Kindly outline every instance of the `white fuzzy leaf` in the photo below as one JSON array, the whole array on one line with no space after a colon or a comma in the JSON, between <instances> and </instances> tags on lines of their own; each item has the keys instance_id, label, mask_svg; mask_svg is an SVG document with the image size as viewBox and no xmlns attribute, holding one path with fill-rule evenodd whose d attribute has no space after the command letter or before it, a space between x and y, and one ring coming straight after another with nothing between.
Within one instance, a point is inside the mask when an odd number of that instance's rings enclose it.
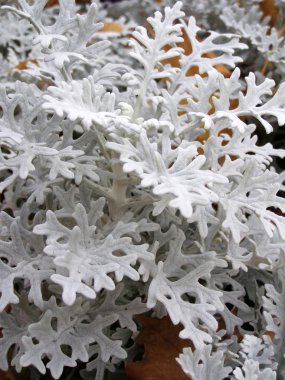
<instances>
[{"instance_id":1,"label":"white fuzzy leaf","mask_svg":"<svg viewBox=\"0 0 285 380\"><path fill-rule=\"evenodd\" d=\"M207 345L201 349L196 349L193 353L190 348L184 348L183 351L176 360L181 366L184 372L193 380L222 380L228 376L231 370L231 367L224 367L224 360L225 360L223 351L211 352L211 345Z\"/></svg>"},{"instance_id":2,"label":"white fuzzy leaf","mask_svg":"<svg viewBox=\"0 0 285 380\"><path fill-rule=\"evenodd\" d=\"M174 324L182 323L184 328L179 335L182 338L191 340L197 349L201 349L205 343L213 342L210 334L202 329L206 325L210 332L215 331L218 327L216 319L212 315L215 311L223 309L223 305L220 301L221 292L210 289L200 284L199 279L207 277L213 268L213 263L209 262L202 265L177 281L173 281L169 280L163 270L163 262L158 263L158 271L150 285L147 306L154 307L159 300L164 305L171 319ZM183 294L194 298L194 302L188 302L182 299Z\"/></svg>"}]
</instances>

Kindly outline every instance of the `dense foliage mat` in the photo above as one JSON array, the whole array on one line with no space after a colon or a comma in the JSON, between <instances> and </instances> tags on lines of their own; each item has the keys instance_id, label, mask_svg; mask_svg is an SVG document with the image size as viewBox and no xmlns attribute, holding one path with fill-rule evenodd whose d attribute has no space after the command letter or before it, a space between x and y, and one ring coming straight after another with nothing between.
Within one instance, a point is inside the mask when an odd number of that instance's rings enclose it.
<instances>
[{"instance_id":1,"label":"dense foliage mat","mask_svg":"<svg viewBox=\"0 0 285 380\"><path fill-rule=\"evenodd\" d=\"M170 0L155 1L89 2L33 0L10 0L0 10L0 189L2 196L0 219L0 367L12 379L124 379L178 379L209 380L262 380L285 379L285 272L284 163L285 83L284 1L256 1L210 0L177 2Z\"/></svg>"}]
</instances>

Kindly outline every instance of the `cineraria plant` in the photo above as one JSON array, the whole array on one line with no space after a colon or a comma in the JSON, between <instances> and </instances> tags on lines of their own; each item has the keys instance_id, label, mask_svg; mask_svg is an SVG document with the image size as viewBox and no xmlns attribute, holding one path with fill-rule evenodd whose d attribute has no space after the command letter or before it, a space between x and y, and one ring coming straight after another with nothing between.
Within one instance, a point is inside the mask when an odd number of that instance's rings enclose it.
<instances>
[{"instance_id":1,"label":"cineraria plant","mask_svg":"<svg viewBox=\"0 0 285 380\"><path fill-rule=\"evenodd\" d=\"M140 329L135 316L145 314L154 317L169 316L173 324L181 324L180 338L191 341L176 360L192 380L226 379L241 380L285 379L285 262L284 173L272 165L274 157L285 158L285 149L278 149L268 142L262 145L257 132L272 133L285 123L284 47L283 38L263 20L256 0L251 12L247 12L249 2L245 0L243 8L231 0L194 2L155 1L124 1L111 7L98 1L80 7L72 0L60 0L58 5L47 6L47 0L16 0L4 2L0 15L1 82L0 87L0 186L2 197L0 220L0 328L0 368L7 371L10 365L19 373L28 366L32 380L49 371L54 379L71 379L72 373L65 368L79 368L83 379L104 380L111 371L123 378L124 367L136 357L135 339ZM261 59L267 59L275 65L269 79L257 73ZM258 57L253 73L239 64ZM285 3L280 0L278 4L281 10ZM143 10L148 17L144 23Z\"/></svg>"}]
</instances>

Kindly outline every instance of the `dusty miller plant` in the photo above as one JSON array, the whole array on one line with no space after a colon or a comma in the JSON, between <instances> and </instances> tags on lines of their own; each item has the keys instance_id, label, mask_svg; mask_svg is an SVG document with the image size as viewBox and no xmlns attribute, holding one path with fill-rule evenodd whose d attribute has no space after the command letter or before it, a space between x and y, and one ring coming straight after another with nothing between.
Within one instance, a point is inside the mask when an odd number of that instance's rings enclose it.
<instances>
[{"instance_id":1,"label":"dusty miller plant","mask_svg":"<svg viewBox=\"0 0 285 380\"><path fill-rule=\"evenodd\" d=\"M68 368L79 367L82 378L105 379L110 371L117 373L137 354L134 339L139 330L134 316L145 313L158 317L169 316L173 324L182 323L181 338L191 340L194 346L185 348L177 360L186 374L193 380L226 379L285 379L285 279L284 262L285 220L280 212L285 212L285 200L282 196L284 173L278 173L272 165L273 157L285 157L285 150L274 148L270 142L261 146L255 133L257 126L269 134L285 123L285 85L252 73L244 75L237 66L244 58L248 59L247 42L254 45L261 54L283 67L282 43L257 13L248 14L235 24L235 34L222 30L231 16L246 12L231 1L201 2L195 13L205 15L200 24L188 11L195 9L194 2L185 4L186 15L181 2L141 2L121 3L110 9L95 1L81 10L72 0L60 0L58 6L46 7L47 0L19 0L7 2L1 9L0 167L2 201L0 219L0 324L2 331L0 342L0 367L6 371L10 364L18 372L29 366L33 378L49 370L54 379L72 375ZM160 8L147 19L148 24L137 25L142 7L148 12ZM207 30L207 15L212 11L220 31ZM226 78L216 66L223 65L232 71ZM254 27L258 24L259 41L250 28ZM192 46L190 52L183 49L183 40ZM104 22L118 27L104 31Z\"/></svg>"}]
</instances>

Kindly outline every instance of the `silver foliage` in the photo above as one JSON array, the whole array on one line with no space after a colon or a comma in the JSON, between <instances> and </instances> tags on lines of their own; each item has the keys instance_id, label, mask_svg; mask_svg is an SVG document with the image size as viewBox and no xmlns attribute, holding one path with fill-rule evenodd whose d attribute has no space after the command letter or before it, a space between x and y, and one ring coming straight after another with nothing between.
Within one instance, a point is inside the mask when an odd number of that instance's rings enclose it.
<instances>
[{"instance_id":1,"label":"silver foliage","mask_svg":"<svg viewBox=\"0 0 285 380\"><path fill-rule=\"evenodd\" d=\"M123 1L111 8L96 1L79 9L73 0L60 0L58 6L46 7L48 0L18 0L6 3L1 9L0 20L1 71L0 76L0 187L2 197L0 219L0 367L6 371L11 364L19 372L27 366L44 375L48 369L55 380L80 364L82 378L103 379L108 371L118 371L136 356L137 348L133 343L138 331L135 316L147 312L160 316L168 315L174 324L182 323L181 339L191 339L193 347L184 349L177 360L186 374L197 380L221 379L250 380L284 378L284 292L285 202L279 190L284 190L284 173L278 173L272 165L273 157L284 158L285 151L268 142L262 145L257 137L260 130L270 134L285 124L284 83L278 83L283 63L283 40L274 28L269 31L268 20L262 20L257 1L249 12L251 2L245 0L240 8L232 0L191 2ZM257 56L256 72L262 55L275 65L270 79L238 67L241 62ZM147 13L147 24L143 22L143 11ZM181 46L184 39L190 46Z\"/></svg>"}]
</instances>

